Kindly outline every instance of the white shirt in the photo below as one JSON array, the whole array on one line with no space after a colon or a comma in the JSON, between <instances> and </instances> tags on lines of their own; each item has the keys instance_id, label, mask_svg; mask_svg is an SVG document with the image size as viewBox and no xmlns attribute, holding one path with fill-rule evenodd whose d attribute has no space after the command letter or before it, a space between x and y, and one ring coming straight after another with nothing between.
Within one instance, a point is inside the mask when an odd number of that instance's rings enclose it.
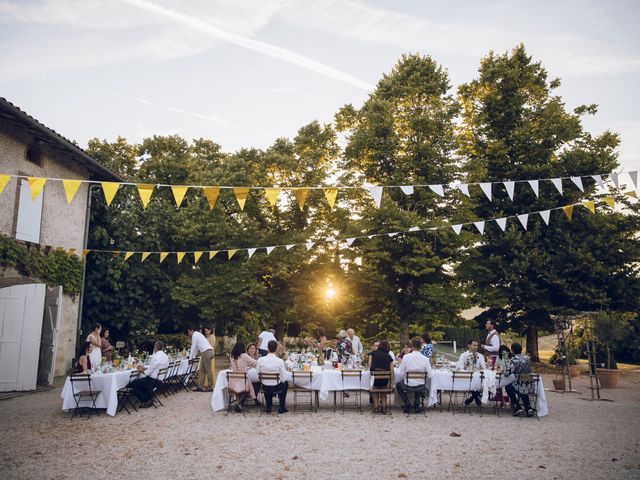
<instances>
[{"instance_id":1,"label":"white shirt","mask_svg":"<svg viewBox=\"0 0 640 480\"><path fill-rule=\"evenodd\" d=\"M389 354L394 362L396 361L396 357L393 351L391 351L390 349Z\"/></svg>"},{"instance_id":2,"label":"white shirt","mask_svg":"<svg viewBox=\"0 0 640 480\"><path fill-rule=\"evenodd\" d=\"M197 354L208 350L212 350L211 345L203 334L199 332L194 331L192 335L192 340L190 352L189 357L190 359L195 358Z\"/></svg>"},{"instance_id":3,"label":"white shirt","mask_svg":"<svg viewBox=\"0 0 640 480\"><path fill-rule=\"evenodd\" d=\"M406 378L404 378L407 372L427 372L430 377L434 374L431 365L430 360L419 351L412 351L411 353L404 355L396 376L406 382ZM411 378L407 386L415 386L424 385L424 380L416 379Z\"/></svg>"},{"instance_id":4,"label":"white shirt","mask_svg":"<svg viewBox=\"0 0 640 480\"><path fill-rule=\"evenodd\" d=\"M495 354L499 351L500 345L500 338L498 332L494 329L487 334L487 338L493 334L492 339L491 337L490 343L484 345L484 350L488 353ZM485 342L486 344L486 339Z\"/></svg>"},{"instance_id":5,"label":"white shirt","mask_svg":"<svg viewBox=\"0 0 640 480\"><path fill-rule=\"evenodd\" d=\"M149 360L143 375L157 379L160 368L167 368L169 364L169 359L167 355L164 351L160 350L161 351L157 351L150 356L148 360Z\"/></svg>"},{"instance_id":6,"label":"white shirt","mask_svg":"<svg viewBox=\"0 0 640 480\"><path fill-rule=\"evenodd\" d=\"M465 351L460 355L458 363L456 368L459 370L465 370L465 365L467 358L471 356L471 351ZM486 366L484 358L480 353L476 352L476 365L478 365L480 369L486 369Z\"/></svg>"},{"instance_id":7,"label":"white shirt","mask_svg":"<svg viewBox=\"0 0 640 480\"><path fill-rule=\"evenodd\" d=\"M259 349L268 351L268 343L272 340L277 341L276 338L272 332L268 331L264 331L257 337L261 339L260 346L259 344Z\"/></svg>"},{"instance_id":8,"label":"white shirt","mask_svg":"<svg viewBox=\"0 0 640 480\"><path fill-rule=\"evenodd\" d=\"M286 375L287 373L284 361L276 356L274 353L270 353L263 357L260 357L257 361L257 369L258 373L266 373L273 374L278 373L280 376L280 383L286 381ZM268 386L274 386L278 384L273 380L265 380L263 383Z\"/></svg>"},{"instance_id":9,"label":"white shirt","mask_svg":"<svg viewBox=\"0 0 640 480\"><path fill-rule=\"evenodd\" d=\"M358 336L354 334L353 338L349 338L352 344L352 352L355 354L360 354L364 351L363 346Z\"/></svg>"}]
</instances>

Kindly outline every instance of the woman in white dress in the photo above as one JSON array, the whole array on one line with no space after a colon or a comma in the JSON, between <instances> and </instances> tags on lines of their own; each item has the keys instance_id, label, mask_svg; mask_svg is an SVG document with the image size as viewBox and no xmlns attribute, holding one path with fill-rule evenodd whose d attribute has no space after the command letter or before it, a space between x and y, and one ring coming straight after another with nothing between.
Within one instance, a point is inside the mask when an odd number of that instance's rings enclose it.
<instances>
[{"instance_id":1,"label":"woman in white dress","mask_svg":"<svg viewBox=\"0 0 640 480\"><path fill-rule=\"evenodd\" d=\"M101 345L101 337L100 339L101 326L99 323L95 323L92 331L87 338L87 342L91 343L92 349L90 353L90 360L92 367L97 367L101 365L102 358Z\"/></svg>"}]
</instances>

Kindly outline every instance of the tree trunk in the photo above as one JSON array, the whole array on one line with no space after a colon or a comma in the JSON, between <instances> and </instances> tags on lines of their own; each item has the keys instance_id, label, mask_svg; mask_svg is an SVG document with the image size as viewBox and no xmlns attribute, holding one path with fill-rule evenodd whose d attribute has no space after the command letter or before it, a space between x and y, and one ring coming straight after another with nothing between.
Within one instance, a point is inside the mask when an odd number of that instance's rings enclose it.
<instances>
[{"instance_id":1,"label":"tree trunk","mask_svg":"<svg viewBox=\"0 0 640 480\"><path fill-rule=\"evenodd\" d=\"M404 320L400 320L400 339L401 345L405 342L409 342L409 325L408 321Z\"/></svg>"},{"instance_id":2,"label":"tree trunk","mask_svg":"<svg viewBox=\"0 0 640 480\"><path fill-rule=\"evenodd\" d=\"M532 362L539 362L538 341L538 326L528 326L526 333L526 351L530 358Z\"/></svg>"}]
</instances>

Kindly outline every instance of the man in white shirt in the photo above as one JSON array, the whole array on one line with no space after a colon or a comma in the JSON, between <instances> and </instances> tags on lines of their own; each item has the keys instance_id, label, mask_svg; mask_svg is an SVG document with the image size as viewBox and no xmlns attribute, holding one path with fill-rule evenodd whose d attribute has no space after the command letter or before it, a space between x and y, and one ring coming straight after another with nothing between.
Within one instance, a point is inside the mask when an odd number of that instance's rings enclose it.
<instances>
[{"instance_id":1,"label":"man in white shirt","mask_svg":"<svg viewBox=\"0 0 640 480\"><path fill-rule=\"evenodd\" d=\"M347 330L347 334L351 342L352 346L352 353L355 354L361 355L363 351L363 346L358 336L355 335L355 333L354 329L350 328L348 329Z\"/></svg>"},{"instance_id":2,"label":"man in white shirt","mask_svg":"<svg viewBox=\"0 0 640 480\"><path fill-rule=\"evenodd\" d=\"M262 383L265 399L265 409L266 413L271 413L273 399L273 395L277 393L279 398L279 408L278 413L283 414L289 411L285 407L286 399L288 388L288 383L286 379L287 372L285 366L284 361L276 356L278 345L277 341L271 340L267 345L268 351L267 355L259 358L257 362L257 368L258 374L264 373L273 374L279 374L279 382L265 379Z\"/></svg>"},{"instance_id":3,"label":"man in white shirt","mask_svg":"<svg viewBox=\"0 0 640 480\"><path fill-rule=\"evenodd\" d=\"M487 360L491 359L491 363L495 365L495 359L497 358L501 343L500 336L496 329L496 325L494 320L488 320L485 325L485 328L488 333L483 348L487 356Z\"/></svg>"},{"instance_id":4,"label":"man in white shirt","mask_svg":"<svg viewBox=\"0 0 640 480\"><path fill-rule=\"evenodd\" d=\"M142 408L147 408L153 406L153 390L161 385L162 381L157 379L160 369L169 367L169 359L164 350L164 343L161 341L156 341L154 345L154 352L149 358L147 365L138 365L137 370L145 376L131 382L130 387L135 395L141 403Z\"/></svg>"},{"instance_id":5,"label":"man in white shirt","mask_svg":"<svg viewBox=\"0 0 640 480\"><path fill-rule=\"evenodd\" d=\"M191 338L191 346L189 356L190 360L194 358L199 354L200 358L198 377L198 383L196 387L196 391L212 391L213 381L214 383L212 368L212 360L214 356L214 351L211 345L204 335L198 331L192 325L186 329L188 334ZM204 386L205 380L207 380L207 386L205 389Z\"/></svg>"},{"instance_id":6,"label":"man in white shirt","mask_svg":"<svg viewBox=\"0 0 640 480\"><path fill-rule=\"evenodd\" d=\"M457 370L471 371L484 370L486 367L484 357L478 353L479 342L472 338L468 343L469 349L460 355L457 365ZM465 405L469 405L473 400L479 407L481 404L480 396L481 392L477 391L472 391L471 396L464 401Z\"/></svg>"},{"instance_id":7,"label":"man in white shirt","mask_svg":"<svg viewBox=\"0 0 640 480\"><path fill-rule=\"evenodd\" d=\"M271 340L278 342L275 336L275 330L269 328L269 330L262 331L258 337L258 341L257 345L259 353L263 357L268 354L268 345Z\"/></svg>"},{"instance_id":8,"label":"man in white shirt","mask_svg":"<svg viewBox=\"0 0 640 480\"><path fill-rule=\"evenodd\" d=\"M397 375L401 379L396 386L399 395L403 402L403 412L408 415L411 410L411 404L409 398L409 392L414 392L414 398L413 407L415 414L421 411L423 399L426 395L426 387L424 377L420 378L412 378L407 381L405 377L407 372L414 372L425 373L429 376L433 376L433 371L429 359L420 352L422 342L420 338L416 337L411 340L412 352L403 356Z\"/></svg>"}]
</instances>

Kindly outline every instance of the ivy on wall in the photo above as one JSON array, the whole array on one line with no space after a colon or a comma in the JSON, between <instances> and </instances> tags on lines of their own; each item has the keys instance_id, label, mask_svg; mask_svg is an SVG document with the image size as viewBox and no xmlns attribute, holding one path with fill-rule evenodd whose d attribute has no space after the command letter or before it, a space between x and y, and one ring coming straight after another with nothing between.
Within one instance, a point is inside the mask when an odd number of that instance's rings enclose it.
<instances>
[{"instance_id":1,"label":"ivy on wall","mask_svg":"<svg viewBox=\"0 0 640 480\"><path fill-rule=\"evenodd\" d=\"M80 293L82 287L83 261L77 255L69 255L63 251L46 251L34 247L30 248L4 235L0 235L0 268L15 268L21 275L40 280L51 286L62 285L65 294L76 295Z\"/></svg>"}]
</instances>

